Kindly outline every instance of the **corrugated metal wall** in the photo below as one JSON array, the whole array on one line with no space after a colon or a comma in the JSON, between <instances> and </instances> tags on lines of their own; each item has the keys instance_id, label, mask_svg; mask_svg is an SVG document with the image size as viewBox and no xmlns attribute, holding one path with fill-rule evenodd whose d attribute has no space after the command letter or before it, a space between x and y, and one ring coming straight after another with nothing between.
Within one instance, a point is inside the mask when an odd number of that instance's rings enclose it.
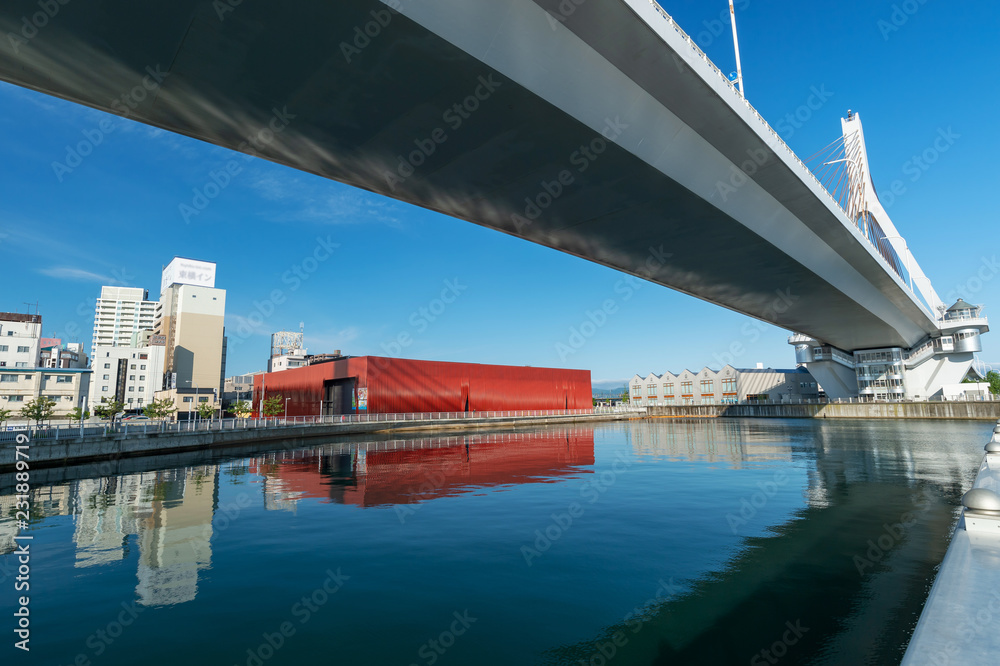
<instances>
[{"instance_id":1,"label":"corrugated metal wall","mask_svg":"<svg viewBox=\"0 0 1000 666\"><path fill-rule=\"evenodd\" d=\"M254 377L254 411L259 410L262 382L268 398L279 394L288 399L288 416L318 415L324 398L324 382L351 377L358 378L358 389L368 389L367 413L376 413L553 410L570 409L588 409L592 406L591 371L427 361L381 357L357 357Z\"/></svg>"},{"instance_id":2,"label":"corrugated metal wall","mask_svg":"<svg viewBox=\"0 0 1000 666\"><path fill-rule=\"evenodd\" d=\"M589 409L592 405L590 371L426 361L380 357L367 357L367 374L360 382L369 389L368 412L381 413L455 411L499 411Z\"/></svg>"}]
</instances>

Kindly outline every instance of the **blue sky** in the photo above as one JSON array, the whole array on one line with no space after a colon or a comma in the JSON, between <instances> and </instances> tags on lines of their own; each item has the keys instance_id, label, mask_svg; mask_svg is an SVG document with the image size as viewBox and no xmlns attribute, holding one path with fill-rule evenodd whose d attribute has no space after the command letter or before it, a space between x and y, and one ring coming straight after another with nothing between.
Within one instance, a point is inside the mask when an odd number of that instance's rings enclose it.
<instances>
[{"instance_id":1,"label":"blue sky","mask_svg":"<svg viewBox=\"0 0 1000 666\"><path fill-rule=\"evenodd\" d=\"M102 284L117 283L146 287L157 298L160 268L176 255L218 262L217 286L228 291L229 375L264 368L271 331L304 327L310 352L391 353L413 358L591 369L595 383L648 373L721 364L734 341L746 348L734 365L789 367L795 362L786 331L646 282L626 302L614 287L623 276L611 270L483 228L259 160L239 159L243 169L191 226L182 224L177 208L235 153L5 84L0 86L0 243L7 279L0 295L0 311L22 311L37 300L47 334L90 344L93 306ZM944 300L961 296L993 309L1000 287L992 261L996 250L995 160L1000 151L995 115L1000 103L993 68L1000 7L997 3L895 2L848 0L836 3L737 1L744 76L748 98L803 159L835 140L848 107L862 114L876 186L883 196L897 180L906 192L883 203ZM735 68L726 1L687 0L661 3L725 72ZM107 118L113 129L83 162L59 180L52 167L81 136ZM619 310L573 355L557 350L606 298L616 298ZM911 159L931 148L942 131L956 138L931 164L919 165ZM1000 365L999 343L985 336L983 360ZM828 99L816 110L802 111L816 90ZM336 243L324 261L307 259ZM281 290L283 303L269 302L273 291ZM442 292L454 301L441 308ZM797 112L805 121L782 120Z\"/></svg>"}]
</instances>

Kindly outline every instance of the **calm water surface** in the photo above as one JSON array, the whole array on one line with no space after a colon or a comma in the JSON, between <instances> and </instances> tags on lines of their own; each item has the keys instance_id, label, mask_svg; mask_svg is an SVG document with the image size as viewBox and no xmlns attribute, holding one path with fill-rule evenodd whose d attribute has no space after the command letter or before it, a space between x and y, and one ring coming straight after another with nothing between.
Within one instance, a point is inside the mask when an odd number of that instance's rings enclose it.
<instances>
[{"instance_id":1,"label":"calm water surface","mask_svg":"<svg viewBox=\"0 0 1000 666\"><path fill-rule=\"evenodd\" d=\"M186 463L126 462L122 473L94 476L93 467L34 473L50 484L35 486L31 577L32 649L27 659L6 640L4 663L169 665L376 664L422 665L511 664L768 664L891 664L899 661L953 529L962 492L971 485L993 424L968 422L729 420L691 423L655 420L620 424L322 446ZM11 636L14 491L10 474L0 477L0 568L3 635Z\"/></svg>"}]
</instances>

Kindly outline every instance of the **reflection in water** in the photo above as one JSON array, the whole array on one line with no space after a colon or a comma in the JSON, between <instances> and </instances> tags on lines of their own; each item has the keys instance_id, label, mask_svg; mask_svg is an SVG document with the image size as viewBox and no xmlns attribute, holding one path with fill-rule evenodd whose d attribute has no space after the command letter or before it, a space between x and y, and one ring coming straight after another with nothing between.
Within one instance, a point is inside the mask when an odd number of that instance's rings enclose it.
<instances>
[{"instance_id":1,"label":"reflection in water","mask_svg":"<svg viewBox=\"0 0 1000 666\"><path fill-rule=\"evenodd\" d=\"M217 504L218 466L208 466L176 470L77 481L73 483L76 562L78 568L99 566L127 559L129 536L138 536L139 555L136 590L140 604L148 606L171 605L193 600L197 594L198 571L210 567L211 560L212 521Z\"/></svg>"},{"instance_id":2,"label":"reflection in water","mask_svg":"<svg viewBox=\"0 0 1000 666\"><path fill-rule=\"evenodd\" d=\"M589 471L583 467L594 465L594 434L592 429L561 429L530 433L508 433L379 442L379 448L356 447L346 452L320 448L270 456L252 462L250 471L261 476L264 484L265 508L293 510L301 498L314 498L364 507L408 504L464 492L471 488L544 481L548 482Z\"/></svg>"},{"instance_id":3,"label":"reflection in water","mask_svg":"<svg viewBox=\"0 0 1000 666\"><path fill-rule=\"evenodd\" d=\"M65 591L90 600L106 593L96 622L57 595L37 594L39 632L51 638L39 663L69 663L94 629L119 615L123 599L158 608L185 604L183 613L155 612L133 626L104 663L131 663L136 649L175 634L188 637L148 657L149 666L178 663L198 653L200 663L247 663L246 650L287 618L294 601L313 591L329 569L342 567L352 580L268 664L338 663L427 663L418 650L456 610L468 609L478 620L438 664L715 664L748 663L782 636L787 623L807 628L781 663L880 664L898 661L948 541L962 492L976 475L988 424L760 419L689 422L654 420L580 428L333 444L241 457L224 462L156 470L111 476L52 483L32 490L33 544L45 557L44 579L69 581ZM15 496L0 495L0 553L13 551ZM542 530L552 542L528 566L521 546L537 543ZM417 522L398 520L419 502L430 505ZM0 579L10 575L13 555L0 558ZM985 547L975 551L981 558L998 556ZM569 522L565 515L572 506L582 507ZM72 541L74 554L57 547ZM667 593L650 600L658 585Z\"/></svg>"}]
</instances>

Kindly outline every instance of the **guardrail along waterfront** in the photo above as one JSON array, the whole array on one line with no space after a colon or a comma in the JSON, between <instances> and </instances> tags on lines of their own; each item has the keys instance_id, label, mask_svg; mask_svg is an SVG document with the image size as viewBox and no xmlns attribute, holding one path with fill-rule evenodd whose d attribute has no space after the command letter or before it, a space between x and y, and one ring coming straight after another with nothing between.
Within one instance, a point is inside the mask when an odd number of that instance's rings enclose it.
<instances>
[{"instance_id":1,"label":"guardrail along waterfront","mask_svg":"<svg viewBox=\"0 0 1000 666\"><path fill-rule=\"evenodd\" d=\"M694 418L857 418L869 419L888 418L913 419L960 419L993 420L1000 418L1000 401L929 401L925 402L854 402L832 403L758 403L754 404L653 406L646 409L651 417Z\"/></svg>"},{"instance_id":2,"label":"guardrail along waterfront","mask_svg":"<svg viewBox=\"0 0 1000 666\"><path fill-rule=\"evenodd\" d=\"M18 429L0 432L0 471L14 466L14 441L19 434L31 440L33 465L53 465L235 446L273 441L394 431L504 427L514 425L540 425L598 419L622 419L636 417L635 408L596 408L591 410L551 410L338 415L277 418L222 419L172 422L142 420L93 425L24 426Z\"/></svg>"}]
</instances>

